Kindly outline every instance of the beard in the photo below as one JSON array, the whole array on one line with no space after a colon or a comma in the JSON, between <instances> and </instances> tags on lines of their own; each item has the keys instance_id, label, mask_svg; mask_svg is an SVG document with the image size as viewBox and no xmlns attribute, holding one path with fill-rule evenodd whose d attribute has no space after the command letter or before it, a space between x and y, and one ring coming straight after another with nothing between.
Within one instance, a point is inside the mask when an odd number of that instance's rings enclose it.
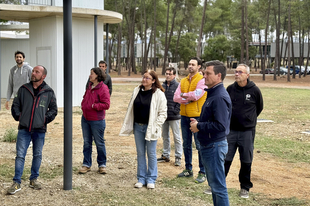
<instances>
[{"instance_id":1,"label":"beard","mask_svg":"<svg viewBox=\"0 0 310 206\"><path fill-rule=\"evenodd\" d=\"M32 76L31 79L32 82L38 82L42 80L42 76L39 78L34 77L36 76Z\"/></svg>"},{"instance_id":2,"label":"beard","mask_svg":"<svg viewBox=\"0 0 310 206\"><path fill-rule=\"evenodd\" d=\"M21 60L16 60L16 62L19 66L20 65L24 62Z\"/></svg>"}]
</instances>

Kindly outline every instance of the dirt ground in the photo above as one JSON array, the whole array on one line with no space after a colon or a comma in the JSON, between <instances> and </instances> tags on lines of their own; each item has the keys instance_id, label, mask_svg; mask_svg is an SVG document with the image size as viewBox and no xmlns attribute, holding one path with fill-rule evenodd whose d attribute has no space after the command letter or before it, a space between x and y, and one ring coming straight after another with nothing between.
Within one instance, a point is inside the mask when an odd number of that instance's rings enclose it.
<instances>
[{"instance_id":1,"label":"dirt ground","mask_svg":"<svg viewBox=\"0 0 310 206\"><path fill-rule=\"evenodd\" d=\"M99 188L109 189L118 188L123 191L132 190L133 186L136 181L136 154L133 136L129 137L119 137L118 135L127 107L131 93L124 94L120 91L113 91L111 99L111 107L106 114L106 128L105 133L107 156L107 174L100 179L98 178L96 162L94 161L91 172L83 176L77 174L77 169L81 167L83 156L82 152L83 146L83 141L80 123L81 114L78 107L74 108L73 117L73 186L74 190L68 191L63 190L63 180L62 176L46 180L40 179L43 185L44 189L35 192L31 189L27 187L28 181L22 182L22 191L12 196L5 195L7 189L12 183L0 179L0 205L33 205L33 200L39 197L44 197L38 205L71 205L73 196L81 191L81 187L83 191L95 192ZM255 150L252 172L252 178L254 186L251 190L251 192L264 194L271 198L287 198L294 197L310 200L310 167L309 163L288 163L275 158L270 155L263 153L259 153ZM43 152L42 168L47 168L52 169L63 166L63 111L60 107L59 113L55 120L49 125ZM260 76L254 76L250 78L260 87L285 87L306 88L310 89L310 77L292 80L290 83L285 78L279 77L277 81L273 81L271 76L266 76L266 81L262 81ZM159 175L156 189L160 187L161 182L164 177L173 178L184 169L184 157L182 160L182 166L178 167L174 167L174 153L172 152L171 157L172 161L168 163L159 163L158 166ZM15 144L0 141L0 163L5 165L14 166L15 150ZM17 128L18 123L13 120L9 111L4 109L4 99L2 99L0 115L0 139L3 135L5 130L10 127ZM235 157L231 170L227 178L227 187L239 189L238 175L239 167L238 157ZM197 158L197 151L194 150L193 161L195 177L198 171ZM29 168L31 164L32 152L28 150L25 166ZM87 205L87 196L77 201L82 205ZM158 140L158 158L162 147L162 140ZM224 83L228 84L234 81L233 77L228 76ZM96 150L94 146L93 151L93 160L96 159ZM263 130L267 128L258 125L257 130ZM112 79L118 75L111 73ZM288 130L289 135L294 135L292 131ZM121 80L116 84L122 84ZM127 77L125 73L122 77Z\"/></svg>"}]
</instances>

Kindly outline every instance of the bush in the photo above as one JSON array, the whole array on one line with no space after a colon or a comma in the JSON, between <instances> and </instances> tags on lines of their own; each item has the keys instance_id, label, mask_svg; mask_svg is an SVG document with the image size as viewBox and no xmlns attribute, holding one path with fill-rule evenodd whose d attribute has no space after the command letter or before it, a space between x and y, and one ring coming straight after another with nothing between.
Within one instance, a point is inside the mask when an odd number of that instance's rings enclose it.
<instances>
[{"instance_id":1,"label":"bush","mask_svg":"<svg viewBox=\"0 0 310 206\"><path fill-rule=\"evenodd\" d=\"M6 130L4 136L3 141L6 142L16 142L17 138L17 131L15 129L11 128L10 128Z\"/></svg>"}]
</instances>

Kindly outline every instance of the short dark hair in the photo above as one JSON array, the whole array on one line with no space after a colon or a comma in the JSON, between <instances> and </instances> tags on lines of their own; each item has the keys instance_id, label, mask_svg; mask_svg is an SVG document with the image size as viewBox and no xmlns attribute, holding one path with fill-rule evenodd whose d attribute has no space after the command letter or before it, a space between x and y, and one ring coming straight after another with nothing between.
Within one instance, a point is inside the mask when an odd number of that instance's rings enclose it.
<instances>
[{"instance_id":1,"label":"short dark hair","mask_svg":"<svg viewBox=\"0 0 310 206\"><path fill-rule=\"evenodd\" d=\"M98 77L97 76L97 81L100 82L105 80L106 76L103 72L101 68L97 67L91 69Z\"/></svg>"},{"instance_id":2,"label":"short dark hair","mask_svg":"<svg viewBox=\"0 0 310 206\"><path fill-rule=\"evenodd\" d=\"M165 71L169 71L173 73L174 76L176 73L176 69L173 67L168 67L168 69L167 67Z\"/></svg>"},{"instance_id":3,"label":"short dark hair","mask_svg":"<svg viewBox=\"0 0 310 206\"><path fill-rule=\"evenodd\" d=\"M104 65L107 66L107 63L104 61L102 60L100 61L99 61L98 65L102 64L106 64Z\"/></svg>"},{"instance_id":4,"label":"short dark hair","mask_svg":"<svg viewBox=\"0 0 310 206\"><path fill-rule=\"evenodd\" d=\"M38 65L36 66L40 66L44 69L43 74L46 75L47 75L47 69L42 65Z\"/></svg>"},{"instance_id":5,"label":"short dark hair","mask_svg":"<svg viewBox=\"0 0 310 206\"><path fill-rule=\"evenodd\" d=\"M18 49L15 53L14 57L16 57L17 54L21 54L23 57L24 58L25 58L25 54L21 51L18 51Z\"/></svg>"},{"instance_id":6,"label":"short dark hair","mask_svg":"<svg viewBox=\"0 0 310 206\"><path fill-rule=\"evenodd\" d=\"M202 60L198 57L191 57L190 60L196 60L198 64L198 65L202 65Z\"/></svg>"},{"instance_id":7,"label":"short dark hair","mask_svg":"<svg viewBox=\"0 0 310 206\"><path fill-rule=\"evenodd\" d=\"M227 70L225 65L221 62L218 60L212 60L214 61L209 61L205 63L205 65L206 67L213 66L213 70L215 74L221 73L221 76L222 82L226 76L226 74Z\"/></svg>"}]
</instances>

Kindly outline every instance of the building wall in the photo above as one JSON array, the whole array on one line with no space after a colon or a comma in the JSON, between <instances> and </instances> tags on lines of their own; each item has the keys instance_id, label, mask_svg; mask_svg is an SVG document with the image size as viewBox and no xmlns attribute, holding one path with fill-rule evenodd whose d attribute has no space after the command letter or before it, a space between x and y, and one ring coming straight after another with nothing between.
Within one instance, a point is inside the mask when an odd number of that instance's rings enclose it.
<instances>
[{"instance_id":1,"label":"building wall","mask_svg":"<svg viewBox=\"0 0 310 206\"><path fill-rule=\"evenodd\" d=\"M100 9L104 10L104 1L102 0L75 0L73 1L72 2L72 7L84 8L93 9ZM55 4L55 6L63 6L63 0L54 0Z\"/></svg>"},{"instance_id":2,"label":"building wall","mask_svg":"<svg viewBox=\"0 0 310 206\"><path fill-rule=\"evenodd\" d=\"M293 44L294 46L294 57L296 58L300 57L300 47L299 43L295 43ZM271 46L270 55L273 59L275 57L276 45L275 41L274 43L271 43ZM308 44L306 42L304 45L304 52L303 56L306 57L307 57L308 48ZM286 43L283 44L282 57L284 57L284 54L287 58L288 55L288 53L286 50L286 55L285 55L285 51ZM292 51L290 51L290 57L292 57ZM280 44L280 50L281 48L281 42ZM291 50L291 46L290 44L290 48Z\"/></svg>"}]
</instances>

